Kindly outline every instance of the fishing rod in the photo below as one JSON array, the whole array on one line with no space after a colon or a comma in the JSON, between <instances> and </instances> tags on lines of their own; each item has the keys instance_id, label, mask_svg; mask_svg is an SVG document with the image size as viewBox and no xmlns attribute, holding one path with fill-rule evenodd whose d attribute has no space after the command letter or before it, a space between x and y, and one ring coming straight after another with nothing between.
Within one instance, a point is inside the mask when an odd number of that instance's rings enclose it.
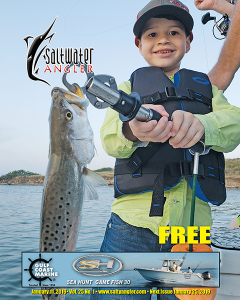
<instances>
[{"instance_id":1,"label":"fishing rod","mask_svg":"<svg viewBox=\"0 0 240 300\"><path fill-rule=\"evenodd\" d=\"M212 20L214 21L213 30L212 28L213 35L216 39L221 40L226 38L229 29L230 23L230 19L227 14L224 14L217 22L215 16L211 16L209 12L207 12L207 13L203 15L201 20L203 25L204 25L210 21ZM221 36L223 36L222 38L218 38L215 33L215 31L216 27L219 32L220 32ZM226 0L229 2L234 5L235 5L237 0Z\"/></svg>"},{"instance_id":2,"label":"fishing rod","mask_svg":"<svg viewBox=\"0 0 240 300\"><path fill-rule=\"evenodd\" d=\"M185 253L182 259L183 261L180 263L179 267L183 267L182 266L186 257L187 253Z\"/></svg>"},{"instance_id":3,"label":"fishing rod","mask_svg":"<svg viewBox=\"0 0 240 300\"><path fill-rule=\"evenodd\" d=\"M201 263L203 261L201 261L193 271L194 274L195 271Z\"/></svg>"}]
</instances>

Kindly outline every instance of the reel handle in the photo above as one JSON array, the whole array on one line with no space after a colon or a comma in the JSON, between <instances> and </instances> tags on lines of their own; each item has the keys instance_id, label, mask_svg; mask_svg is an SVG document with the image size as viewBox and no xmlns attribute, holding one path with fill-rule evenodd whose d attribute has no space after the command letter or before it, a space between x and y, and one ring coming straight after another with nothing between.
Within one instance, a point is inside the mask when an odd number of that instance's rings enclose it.
<instances>
[{"instance_id":1,"label":"reel handle","mask_svg":"<svg viewBox=\"0 0 240 300\"><path fill-rule=\"evenodd\" d=\"M211 17L209 12L203 15L201 21L203 22L201 23L205 25L208 21L212 20L216 20L216 18L215 17Z\"/></svg>"}]
</instances>

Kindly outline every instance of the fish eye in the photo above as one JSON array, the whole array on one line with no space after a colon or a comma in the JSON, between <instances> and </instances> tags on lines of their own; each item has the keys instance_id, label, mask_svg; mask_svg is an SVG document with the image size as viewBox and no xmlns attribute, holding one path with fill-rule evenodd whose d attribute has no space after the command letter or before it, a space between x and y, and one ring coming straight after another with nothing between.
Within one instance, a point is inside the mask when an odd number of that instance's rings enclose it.
<instances>
[{"instance_id":1,"label":"fish eye","mask_svg":"<svg viewBox=\"0 0 240 300\"><path fill-rule=\"evenodd\" d=\"M72 113L69 111L68 111L65 116L68 121L70 121L73 117Z\"/></svg>"}]
</instances>

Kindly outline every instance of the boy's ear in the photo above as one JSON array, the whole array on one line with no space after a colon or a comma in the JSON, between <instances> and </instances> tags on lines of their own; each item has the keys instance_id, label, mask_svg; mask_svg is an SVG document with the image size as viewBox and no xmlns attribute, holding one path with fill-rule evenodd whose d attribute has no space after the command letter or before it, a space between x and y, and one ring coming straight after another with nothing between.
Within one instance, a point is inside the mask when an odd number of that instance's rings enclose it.
<instances>
[{"instance_id":1,"label":"boy's ear","mask_svg":"<svg viewBox=\"0 0 240 300\"><path fill-rule=\"evenodd\" d=\"M188 53L190 49L191 39L190 41L190 36L188 36L186 40L186 53Z\"/></svg>"},{"instance_id":2,"label":"boy's ear","mask_svg":"<svg viewBox=\"0 0 240 300\"><path fill-rule=\"evenodd\" d=\"M142 47L141 40L137 38L135 40L135 44L139 49L140 54L142 54Z\"/></svg>"},{"instance_id":3,"label":"boy's ear","mask_svg":"<svg viewBox=\"0 0 240 300\"><path fill-rule=\"evenodd\" d=\"M139 38L135 37L135 44L138 48L139 46L139 42L140 42Z\"/></svg>"}]
</instances>

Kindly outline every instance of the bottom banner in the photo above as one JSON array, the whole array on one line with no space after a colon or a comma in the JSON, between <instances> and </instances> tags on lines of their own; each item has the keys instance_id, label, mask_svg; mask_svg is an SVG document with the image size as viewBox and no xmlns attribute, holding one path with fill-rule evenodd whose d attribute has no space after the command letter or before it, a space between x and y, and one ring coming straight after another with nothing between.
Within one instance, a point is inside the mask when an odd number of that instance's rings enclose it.
<instances>
[{"instance_id":1,"label":"bottom banner","mask_svg":"<svg viewBox=\"0 0 240 300\"><path fill-rule=\"evenodd\" d=\"M94 293L94 289L89 291L89 288L109 288L105 292L109 294L122 294L143 293L144 289L139 289L141 287L145 288L146 293L169 293L163 291L175 291L171 290L164 290L164 287L203 287L201 294L208 294L210 287L219 287L219 253L136 253L40 253L24 252L22 255L22 287L32 288L32 294L51 293L56 293L56 288L61 288L57 291L62 294L67 293L79 294ZM194 289L183 289L181 293L185 294L194 293ZM33 290L38 287L46 287L48 290ZM163 289L151 290L152 287L157 287ZM133 287L138 287L138 289L131 289ZM104 289L100 290L104 293Z\"/></svg>"}]
</instances>

